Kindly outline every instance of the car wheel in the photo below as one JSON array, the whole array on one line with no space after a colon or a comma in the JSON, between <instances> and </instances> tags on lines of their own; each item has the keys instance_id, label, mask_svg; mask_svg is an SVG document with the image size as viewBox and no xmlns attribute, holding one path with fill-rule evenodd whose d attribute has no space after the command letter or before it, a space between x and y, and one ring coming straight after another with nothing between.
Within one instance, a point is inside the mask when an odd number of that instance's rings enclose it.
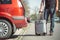
<instances>
[{"instance_id":1,"label":"car wheel","mask_svg":"<svg viewBox=\"0 0 60 40\"><path fill-rule=\"evenodd\" d=\"M1 19L0 20L0 38L9 38L10 37L12 33L12 29L11 25L7 20Z\"/></svg>"}]
</instances>

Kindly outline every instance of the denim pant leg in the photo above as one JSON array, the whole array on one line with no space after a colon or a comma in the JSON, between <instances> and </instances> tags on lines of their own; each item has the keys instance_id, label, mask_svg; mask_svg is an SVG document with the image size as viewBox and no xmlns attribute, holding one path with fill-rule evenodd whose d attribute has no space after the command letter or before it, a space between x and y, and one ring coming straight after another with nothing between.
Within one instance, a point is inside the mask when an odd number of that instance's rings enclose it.
<instances>
[{"instance_id":1,"label":"denim pant leg","mask_svg":"<svg viewBox=\"0 0 60 40\"><path fill-rule=\"evenodd\" d=\"M53 32L54 26L54 16L55 12L54 11L53 13L54 9L53 7L50 11L51 11L50 17L51 23L50 27L50 31Z\"/></svg>"},{"instance_id":2,"label":"denim pant leg","mask_svg":"<svg viewBox=\"0 0 60 40\"><path fill-rule=\"evenodd\" d=\"M44 19L46 20L46 24L47 23L49 15L48 11L49 13L49 10L47 9L45 9L44 14Z\"/></svg>"}]
</instances>

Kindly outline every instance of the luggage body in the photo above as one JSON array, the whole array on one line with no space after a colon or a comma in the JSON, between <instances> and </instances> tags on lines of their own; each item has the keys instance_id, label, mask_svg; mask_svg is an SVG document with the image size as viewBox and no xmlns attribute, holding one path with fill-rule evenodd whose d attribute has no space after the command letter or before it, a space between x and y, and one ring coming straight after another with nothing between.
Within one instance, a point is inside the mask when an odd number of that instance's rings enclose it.
<instances>
[{"instance_id":1,"label":"luggage body","mask_svg":"<svg viewBox=\"0 0 60 40\"><path fill-rule=\"evenodd\" d=\"M35 33L36 35L40 35L41 34L41 35L44 35L47 34L47 25L46 25L46 20L44 18L45 1L44 1L44 5L43 4L41 5L41 8L39 13L39 16L37 16L38 19L35 21ZM42 2L41 3L42 3Z\"/></svg>"},{"instance_id":2,"label":"luggage body","mask_svg":"<svg viewBox=\"0 0 60 40\"><path fill-rule=\"evenodd\" d=\"M39 21L35 21L35 33L36 35L43 34L43 35L47 34L47 29L46 24L46 20L37 20Z\"/></svg>"}]
</instances>

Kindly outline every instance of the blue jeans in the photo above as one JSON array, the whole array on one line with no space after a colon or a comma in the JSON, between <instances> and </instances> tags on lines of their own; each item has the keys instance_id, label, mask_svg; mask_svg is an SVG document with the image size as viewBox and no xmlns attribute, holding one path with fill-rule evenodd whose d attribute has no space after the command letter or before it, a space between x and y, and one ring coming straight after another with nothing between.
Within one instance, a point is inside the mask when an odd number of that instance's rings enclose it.
<instances>
[{"instance_id":1,"label":"blue jeans","mask_svg":"<svg viewBox=\"0 0 60 40\"><path fill-rule=\"evenodd\" d=\"M49 14L50 16L50 23L51 21L50 28L50 32L53 32L54 24L54 19L55 9L53 8L49 8L51 9L45 9L44 14L44 20L45 18L47 22L48 20Z\"/></svg>"}]
</instances>

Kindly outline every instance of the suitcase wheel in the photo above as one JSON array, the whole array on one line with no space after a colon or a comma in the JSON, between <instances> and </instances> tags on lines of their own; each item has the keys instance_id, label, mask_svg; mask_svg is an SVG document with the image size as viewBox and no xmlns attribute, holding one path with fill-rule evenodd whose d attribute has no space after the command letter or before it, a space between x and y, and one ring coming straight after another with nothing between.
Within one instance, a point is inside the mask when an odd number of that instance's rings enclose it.
<instances>
[{"instance_id":1,"label":"suitcase wheel","mask_svg":"<svg viewBox=\"0 0 60 40\"><path fill-rule=\"evenodd\" d=\"M34 33L38 36L41 36L41 34Z\"/></svg>"},{"instance_id":2,"label":"suitcase wheel","mask_svg":"<svg viewBox=\"0 0 60 40\"><path fill-rule=\"evenodd\" d=\"M44 36L48 33L44 33L42 35Z\"/></svg>"}]
</instances>

